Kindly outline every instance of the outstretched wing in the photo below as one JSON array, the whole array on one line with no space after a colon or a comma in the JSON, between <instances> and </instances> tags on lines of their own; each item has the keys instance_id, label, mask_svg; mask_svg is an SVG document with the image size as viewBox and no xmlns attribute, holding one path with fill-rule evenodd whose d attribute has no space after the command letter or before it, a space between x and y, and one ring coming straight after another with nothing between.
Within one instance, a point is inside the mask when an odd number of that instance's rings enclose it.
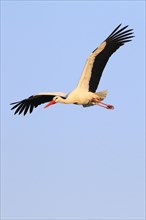
<instances>
[{"instance_id":1,"label":"outstretched wing","mask_svg":"<svg viewBox=\"0 0 146 220\"><path fill-rule=\"evenodd\" d=\"M59 93L55 92L57 93L40 93L36 95L33 95L28 98L21 101L15 102L10 104L13 105L14 105L11 109L11 110L15 109L14 115L15 114L22 114L23 112L24 116L27 112L32 113L33 109L42 104L48 102L52 101L53 98L58 95L59 96L63 98L65 98L65 94L63 93Z\"/></svg>"},{"instance_id":2,"label":"outstretched wing","mask_svg":"<svg viewBox=\"0 0 146 220\"><path fill-rule=\"evenodd\" d=\"M125 43L131 41L131 39L135 36L132 36L133 32L132 31L133 29L124 30L128 27L128 25L120 29L121 23L119 26L114 29L114 30L104 42L100 44L100 46L94 50L88 58L87 60L83 71L79 82L77 88L79 88L87 90L93 92L95 92L97 88L102 75L102 73L110 56L120 47Z\"/></svg>"}]
</instances>

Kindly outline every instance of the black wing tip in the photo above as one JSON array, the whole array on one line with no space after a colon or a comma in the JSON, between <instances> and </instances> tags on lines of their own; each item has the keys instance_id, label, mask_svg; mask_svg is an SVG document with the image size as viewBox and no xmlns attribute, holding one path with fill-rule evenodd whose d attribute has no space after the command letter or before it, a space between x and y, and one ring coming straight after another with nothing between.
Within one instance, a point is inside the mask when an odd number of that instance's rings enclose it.
<instances>
[{"instance_id":1,"label":"black wing tip","mask_svg":"<svg viewBox=\"0 0 146 220\"><path fill-rule=\"evenodd\" d=\"M9 104L12 105L20 103L20 101L15 102Z\"/></svg>"},{"instance_id":2,"label":"black wing tip","mask_svg":"<svg viewBox=\"0 0 146 220\"><path fill-rule=\"evenodd\" d=\"M25 103L24 104L24 99L23 101L13 102L15 103L10 103L10 105L15 105L10 109L13 110L15 109L14 115L19 114L17 115L23 114L25 117L26 113L30 112L28 113L32 113L33 109L32 107L29 111L29 106L30 108L29 104Z\"/></svg>"},{"instance_id":3,"label":"black wing tip","mask_svg":"<svg viewBox=\"0 0 146 220\"><path fill-rule=\"evenodd\" d=\"M120 23L113 31L110 35L111 36L117 32L121 32L123 30L129 27L129 25L124 26L120 29L119 29L122 25L122 23ZM129 31L130 31L134 29L129 29Z\"/></svg>"},{"instance_id":4,"label":"black wing tip","mask_svg":"<svg viewBox=\"0 0 146 220\"><path fill-rule=\"evenodd\" d=\"M119 29L122 25L122 23L121 23L114 29ZM126 25L122 28L126 29L125 28L129 27L129 25Z\"/></svg>"},{"instance_id":5,"label":"black wing tip","mask_svg":"<svg viewBox=\"0 0 146 220\"><path fill-rule=\"evenodd\" d=\"M122 43L123 38L124 40L134 38L132 37L136 37L132 34L134 34L133 29L126 29L130 26L128 25L127 25L123 27L121 27L122 23L118 25L113 31L106 39L105 41L108 42L112 41L116 41L118 43ZM128 43L130 40L127 41ZM125 42L123 43L126 43L126 40Z\"/></svg>"}]
</instances>

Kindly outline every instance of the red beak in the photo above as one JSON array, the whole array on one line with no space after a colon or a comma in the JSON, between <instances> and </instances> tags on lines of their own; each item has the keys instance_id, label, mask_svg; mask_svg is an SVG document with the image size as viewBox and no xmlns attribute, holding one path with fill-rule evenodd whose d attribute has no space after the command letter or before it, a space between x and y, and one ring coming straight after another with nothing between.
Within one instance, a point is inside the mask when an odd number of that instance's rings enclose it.
<instances>
[{"instance_id":1,"label":"red beak","mask_svg":"<svg viewBox=\"0 0 146 220\"><path fill-rule=\"evenodd\" d=\"M57 103L53 100L49 102L44 108L46 108L54 104L55 104Z\"/></svg>"}]
</instances>

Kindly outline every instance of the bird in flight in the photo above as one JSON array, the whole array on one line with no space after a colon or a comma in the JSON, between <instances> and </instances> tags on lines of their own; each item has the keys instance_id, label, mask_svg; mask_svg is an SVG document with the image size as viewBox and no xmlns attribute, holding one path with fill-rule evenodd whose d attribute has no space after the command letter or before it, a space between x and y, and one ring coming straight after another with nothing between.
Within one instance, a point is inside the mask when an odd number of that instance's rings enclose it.
<instances>
[{"instance_id":1,"label":"bird in flight","mask_svg":"<svg viewBox=\"0 0 146 220\"><path fill-rule=\"evenodd\" d=\"M82 105L83 107L87 107L97 105L107 109L115 109L112 105L102 102L105 98L107 94L107 89L99 92L95 92L98 86L104 69L111 55L119 48L126 43L132 40L133 36L133 29L127 29L128 25L122 28L120 23L113 31L88 57L79 81L77 86L74 90L67 94L60 92L44 92L33 95L21 101L11 103L12 107L11 110L15 109L14 114L22 114L22 112L25 116L27 112L32 113L33 109L42 104L48 102L48 104L44 107L46 108L52 105L57 103Z\"/></svg>"}]
</instances>

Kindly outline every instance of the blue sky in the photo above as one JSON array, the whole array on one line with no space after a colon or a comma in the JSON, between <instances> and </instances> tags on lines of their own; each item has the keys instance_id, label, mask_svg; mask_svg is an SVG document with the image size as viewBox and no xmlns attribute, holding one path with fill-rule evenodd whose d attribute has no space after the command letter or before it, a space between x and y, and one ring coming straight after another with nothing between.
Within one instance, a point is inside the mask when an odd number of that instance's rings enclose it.
<instances>
[{"instance_id":1,"label":"blue sky","mask_svg":"<svg viewBox=\"0 0 146 220\"><path fill-rule=\"evenodd\" d=\"M145 62L145 1L1 1L1 75L2 85L1 98L2 102L1 121L2 125L1 140L1 186L2 192L1 219L96 219L129 220L145 219L144 208L144 172L144 137L145 133L144 128L145 114L144 110ZM111 111L98 107L83 108L79 106L57 104L45 110L41 104L31 115L13 115L9 105L12 102L21 100L39 92L52 91L69 92L75 87L78 81L87 57L113 30L120 23L134 29L135 38L117 51L110 59L104 71L98 90L108 89L109 92L105 102L115 105L115 110Z\"/></svg>"}]
</instances>

